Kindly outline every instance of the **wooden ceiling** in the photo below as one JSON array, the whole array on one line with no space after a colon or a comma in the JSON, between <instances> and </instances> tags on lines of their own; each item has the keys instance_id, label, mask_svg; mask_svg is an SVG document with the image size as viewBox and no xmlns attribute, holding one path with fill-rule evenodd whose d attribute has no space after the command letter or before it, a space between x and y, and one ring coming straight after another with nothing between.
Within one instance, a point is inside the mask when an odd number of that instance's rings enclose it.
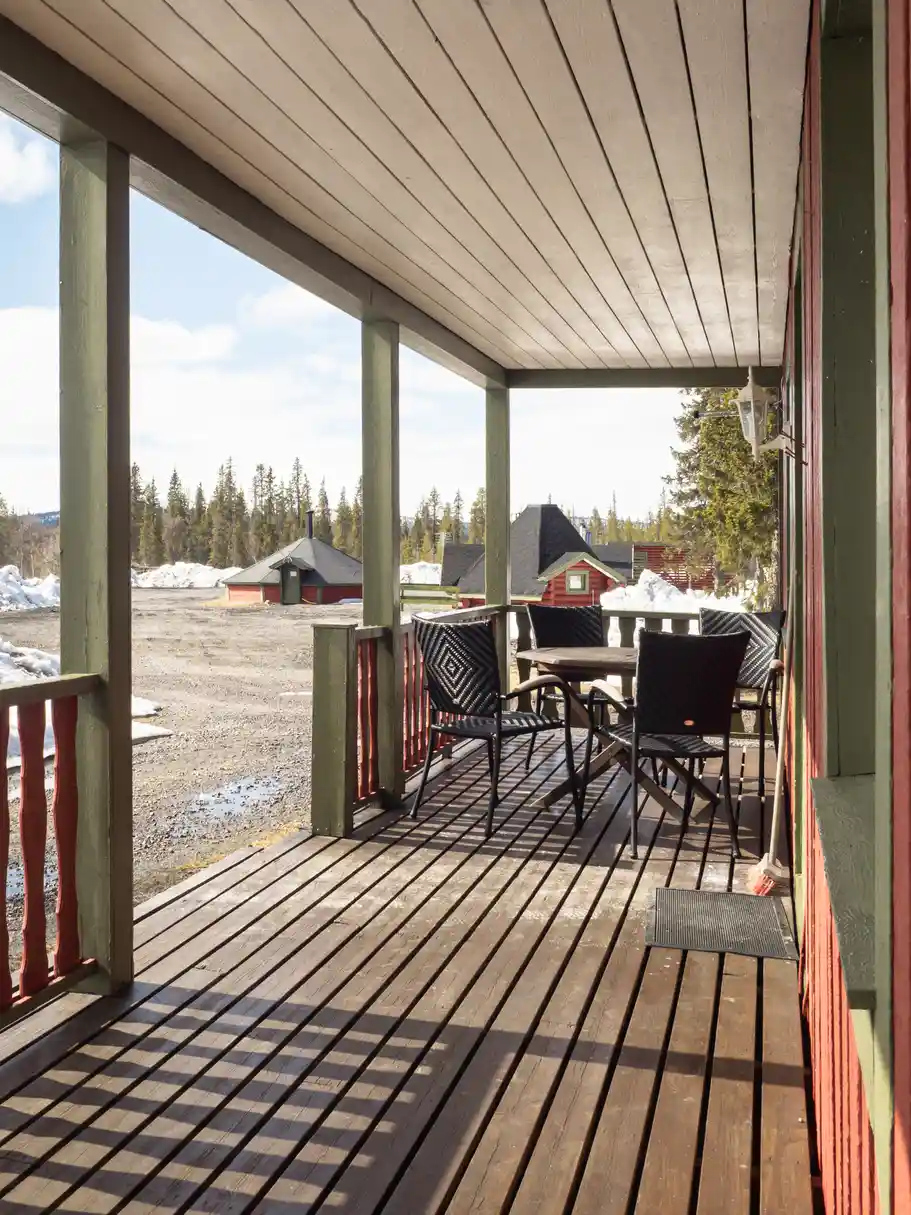
<instances>
[{"instance_id":1,"label":"wooden ceiling","mask_svg":"<svg viewBox=\"0 0 911 1215\"><path fill-rule=\"evenodd\" d=\"M505 368L645 368L771 365L781 361L797 174L809 0L0 0L0 12L135 108L283 217L450 329Z\"/></svg>"}]
</instances>

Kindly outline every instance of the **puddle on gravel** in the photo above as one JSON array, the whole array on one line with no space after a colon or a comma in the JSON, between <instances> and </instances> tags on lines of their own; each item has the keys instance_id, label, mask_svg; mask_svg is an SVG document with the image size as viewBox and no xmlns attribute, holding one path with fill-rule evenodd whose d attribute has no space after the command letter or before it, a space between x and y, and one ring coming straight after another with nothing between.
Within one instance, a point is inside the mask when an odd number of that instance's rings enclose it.
<instances>
[{"instance_id":1,"label":"puddle on gravel","mask_svg":"<svg viewBox=\"0 0 911 1215\"><path fill-rule=\"evenodd\" d=\"M216 790L197 795L190 803L188 808L190 812L217 822L229 820L239 816L260 803L275 798L282 790L283 786L281 781L274 777L249 777L233 781Z\"/></svg>"}]
</instances>

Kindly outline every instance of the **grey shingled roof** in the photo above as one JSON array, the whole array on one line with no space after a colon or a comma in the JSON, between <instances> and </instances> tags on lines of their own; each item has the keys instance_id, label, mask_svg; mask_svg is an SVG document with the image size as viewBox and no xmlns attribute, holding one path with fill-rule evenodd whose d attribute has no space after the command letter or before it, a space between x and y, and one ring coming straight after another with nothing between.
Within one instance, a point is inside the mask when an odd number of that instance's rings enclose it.
<instances>
[{"instance_id":1,"label":"grey shingled roof","mask_svg":"<svg viewBox=\"0 0 911 1215\"><path fill-rule=\"evenodd\" d=\"M592 546L595 553L601 561L623 573L630 573L633 565L633 543L629 541L616 541Z\"/></svg>"},{"instance_id":2,"label":"grey shingled roof","mask_svg":"<svg viewBox=\"0 0 911 1215\"><path fill-rule=\"evenodd\" d=\"M511 595L520 598L538 598L543 592L544 586L539 576L567 553L581 553L598 559L597 555L559 508L551 504L527 506L512 523L510 531L511 577ZM460 593L467 595L484 595L484 557L481 556L459 582Z\"/></svg>"},{"instance_id":3,"label":"grey shingled roof","mask_svg":"<svg viewBox=\"0 0 911 1215\"><path fill-rule=\"evenodd\" d=\"M279 584L280 580L280 565L290 561L301 570L301 581L303 585L328 585L349 586L362 585L362 566L360 562L319 539L305 538L298 540L225 580L225 584L231 586Z\"/></svg>"},{"instance_id":4,"label":"grey shingled roof","mask_svg":"<svg viewBox=\"0 0 911 1215\"><path fill-rule=\"evenodd\" d=\"M458 586L461 579L474 564L484 553L484 545L475 543L471 544L454 544L448 542L444 544L442 566L441 585L445 587Z\"/></svg>"}]
</instances>

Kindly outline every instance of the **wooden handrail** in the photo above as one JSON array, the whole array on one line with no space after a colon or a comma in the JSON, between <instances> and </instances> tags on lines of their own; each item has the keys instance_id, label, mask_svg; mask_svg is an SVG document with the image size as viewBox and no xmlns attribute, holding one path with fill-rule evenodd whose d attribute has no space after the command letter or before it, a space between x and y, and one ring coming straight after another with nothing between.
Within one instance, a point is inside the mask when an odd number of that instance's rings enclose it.
<instances>
[{"instance_id":1,"label":"wooden handrail","mask_svg":"<svg viewBox=\"0 0 911 1215\"><path fill-rule=\"evenodd\" d=\"M37 704L74 696L80 696L96 691L104 682L99 674L69 674L51 678L34 680L26 682L0 685L0 709Z\"/></svg>"}]
</instances>

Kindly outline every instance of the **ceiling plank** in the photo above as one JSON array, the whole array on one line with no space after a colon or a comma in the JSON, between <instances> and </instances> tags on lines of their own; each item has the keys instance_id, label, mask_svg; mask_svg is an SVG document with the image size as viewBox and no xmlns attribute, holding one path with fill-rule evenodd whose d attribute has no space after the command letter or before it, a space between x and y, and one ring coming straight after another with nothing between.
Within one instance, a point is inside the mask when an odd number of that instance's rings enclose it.
<instances>
[{"instance_id":1,"label":"ceiling plank","mask_svg":"<svg viewBox=\"0 0 911 1215\"><path fill-rule=\"evenodd\" d=\"M809 14L809 0L794 0L786 6L774 0L746 0L754 172L758 187L755 200L760 354L766 361L782 359L788 291L788 270L796 200L787 191L761 187L763 183L797 179L803 108L803 82Z\"/></svg>"},{"instance_id":2,"label":"ceiling plank","mask_svg":"<svg viewBox=\"0 0 911 1215\"><path fill-rule=\"evenodd\" d=\"M600 326L592 318L604 311L604 301L586 268L531 186L412 0L354 0L363 20L367 22L418 93L449 133L452 141L501 201L509 198L511 214L564 285L579 309L573 323L602 363L609 365L623 365L624 360ZM319 3L307 7L308 18L317 25L320 36L342 56L356 33L343 22L336 24L334 11Z\"/></svg>"},{"instance_id":3,"label":"ceiling plank","mask_svg":"<svg viewBox=\"0 0 911 1215\"><path fill-rule=\"evenodd\" d=\"M305 231L296 220L306 213L275 188L274 194L287 204L291 218L272 206L262 177L225 150L231 179L101 83L110 58L51 13L39 0L1 0L5 14L17 9L15 22L0 15L0 105L58 141L89 129L119 145L150 167L143 179L142 164L133 164L138 186L187 218L355 316L377 312L399 322L415 347L478 384L504 382L503 360L488 341L438 305L426 311L413 301L414 292L399 294L397 276L387 273L383 282ZM41 20L41 39L24 28ZM52 45L56 39L65 47L68 58L61 57ZM87 73L70 61L78 56L89 65ZM22 98L24 86L34 97Z\"/></svg>"},{"instance_id":4,"label":"ceiling plank","mask_svg":"<svg viewBox=\"0 0 911 1215\"><path fill-rule=\"evenodd\" d=\"M715 361L719 363L734 362L735 352L706 183L702 166L702 157L685 62L678 33L674 0L651 0L647 5L638 0L613 0L612 5L624 51L627 57L657 163Z\"/></svg>"},{"instance_id":5,"label":"ceiling plank","mask_svg":"<svg viewBox=\"0 0 911 1215\"><path fill-rule=\"evenodd\" d=\"M640 236L619 189L587 107L542 0L487 0L482 9L553 149L629 289L666 359L671 363L689 362L691 357L672 316Z\"/></svg>"},{"instance_id":6,"label":"ceiling plank","mask_svg":"<svg viewBox=\"0 0 911 1215\"><path fill-rule=\"evenodd\" d=\"M666 361L660 347L551 144L475 0L454 4L449 0L415 0L456 67L486 113L544 206L559 222L567 241L572 244L605 300L600 314L593 317L629 365L659 365Z\"/></svg>"},{"instance_id":7,"label":"ceiling plank","mask_svg":"<svg viewBox=\"0 0 911 1215\"><path fill-rule=\"evenodd\" d=\"M283 48L291 46L306 58L306 83L384 163L396 166L396 174L433 214L495 274L564 345L566 350L586 365L598 361L582 333L592 323L493 190L474 166L349 0L337 0L330 9L320 0L298 0L296 8L288 4L263 6L258 0L229 0L233 8L289 61Z\"/></svg>"},{"instance_id":8,"label":"ceiling plank","mask_svg":"<svg viewBox=\"0 0 911 1215\"><path fill-rule=\"evenodd\" d=\"M759 363L759 341L753 221L753 188L745 36L742 5L728 0L678 0L686 53L689 65L719 250L738 363Z\"/></svg>"},{"instance_id":9,"label":"ceiling plank","mask_svg":"<svg viewBox=\"0 0 911 1215\"><path fill-rule=\"evenodd\" d=\"M649 258L656 278L690 357L695 365L711 365L714 360L682 253L680 243L621 46L613 14L608 5L592 5L586 0L546 0L546 5L612 171Z\"/></svg>"}]
</instances>

